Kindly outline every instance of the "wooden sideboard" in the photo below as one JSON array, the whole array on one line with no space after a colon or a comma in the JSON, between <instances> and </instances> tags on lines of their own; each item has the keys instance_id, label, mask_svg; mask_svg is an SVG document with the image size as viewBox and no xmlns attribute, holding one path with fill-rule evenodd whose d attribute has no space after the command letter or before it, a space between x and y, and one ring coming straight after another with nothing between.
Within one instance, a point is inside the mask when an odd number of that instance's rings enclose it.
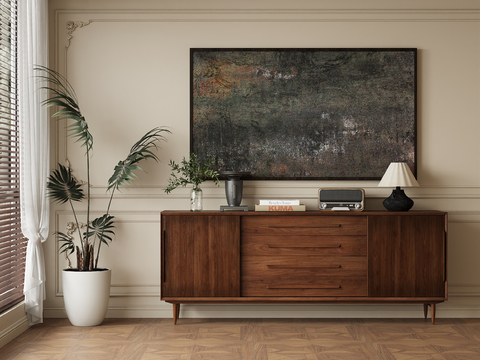
<instances>
[{"instance_id":1,"label":"wooden sideboard","mask_svg":"<svg viewBox=\"0 0 480 360\"><path fill-rule=\"evenodd\" d=\"M161 299L173 305L174 323L178 322L180 303L418 303L423 304L425 319L430 305L432 322L435 323L435 305L447 300L447 213L434 211L389 212L385 211L337 212L310 211L304 212L275 212L163 211L161 217Z\"/></svg>"}]
</instances>

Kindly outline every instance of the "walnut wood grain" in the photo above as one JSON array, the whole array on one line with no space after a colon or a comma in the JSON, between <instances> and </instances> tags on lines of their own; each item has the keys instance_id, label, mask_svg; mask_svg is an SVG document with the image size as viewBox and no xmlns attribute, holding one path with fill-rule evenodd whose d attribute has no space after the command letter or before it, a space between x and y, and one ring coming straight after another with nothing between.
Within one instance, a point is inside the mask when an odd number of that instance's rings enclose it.
<instances>
[{"instance_id":1,"label":"walnut wood grain","mask_svg":"<svg viewBox=\"0 0 480 360\"><path fill-rule=\"evenodd\" d=\"M208 217L182 216L169 216L163 219L164 233L164 243L162 247L166 255L163 259L164 276L162 276L162 296L239 296L240 292L240 221L239 217L212 216Z\"/></svg>"},{"instance_id":2,"label":"walnut wood grain","mask_svg":"<svg viewBox=\"0 0 480 360\"><path fill-rule=\"evenodd\" d=\"M255 276L360 276L367 277L367 257L345 256L310 256L300 258L296 256L242 256L241 265L242 263L242 277Z\"/></svg>"},{"instance_id":3,"label":"walnut wood grain","mask_svg":"<svg viewBox=\"0 0 480 360\"><path fill-rule=\"evenodd\" d=\"M179 317L180 309L180 304L178 303L174 303L173 306L173 318L174 324L176 324Z\"/></svg>"},{"instance_id":4,"label":"walnut wood grain","mask_svg":"<svg viewBox=\"0 0 480 360\"><path fill-rule=\"evenodd\" d=\"M325 277L298 276L278 277L242 277L242 296L317 296L321 297L326 296L368 296L367 277L343 277L339 276Z\"/></svg>"},{"instance_id":5,"label":"walnut wood grain","mask_svg":"<svg viewBox=\"0 0 480 360\"><path fill-rule=\"evenodd\" d=\"M424 314L431 307L434 324L436 304L447 300L446 258L447 254L447 214L443 212L427 211L394 212L370 211L350 213L320 212L312 211L294 214L245 212L233 214L209 211L195 213L168 211L162 213L161 299L174 304L174 320L178 319L180 303L384 303L424 303Z\"/></svg>"},{"instance_id":6,"label":"walnut wood grain","mask_svg":"<svg viewBox=\"0 0 480 360\"><path fill-rule=\"evenodd\" d=\"M432 325L436 324L435 323L436 315L436 303L425 303L424 305L423 303L424 311L424 315L425 319L427 318L428 314L428 308L430 305L431 309L431 317Z\"/></svg>"},{"instance_id":7,"label":"walnut wood grain","mask_svg":"<svg viewBox=\"0 0 480 360\"><path fill-rule=\"evenodd\" d=\"M430 296L434 297L445 296L445 230L444 216L403 217L405 216L375 216L369 217L368 229L369 233L368 240L368 256L369 296Z\"/></svg>"},{"instance_id":8,"label":"walnut wood grain","mask_svg":"<svg viewBox=\"0 0 480 360\"><path fill-rule=\"evenodd\" d=\"M241 254L243 255L271 256L278 255L293 255L300 256L323 255L348 255L367 256L367 236L300 236L256 235L242 235Z\"/></svg>"},{"instance_id":9,"label":"walnut wood grain","mask_svg":"<svg viewBox=\"0 0 480 360\"><path fill-rule=\"evenodd\" d=\"M432 325L436 324L435 323L436 309L436 305L435 303L431 303L431 317Z\"/></svg>"},{"instance_id":10,"label":"walnut wood grain","mask_svg":"<svg viewBox=\"0 0 480 360\"><path fill-rule=\"evenodd\" d=\"M255 216L249 217L245 217L242 222L242 235L325 235L329 236L340 235L367 235L366 217L359 217L337 216L332 218L317 216L310 216L306 215L301 217L277 217L273 216L269 217Z\"/></svg>"},{"instance_id":11,"label":"walnut wood grain","mask_svg":"<svg viewBox=\"0 0 480 360\"><path fill-rule=\"evenodd\" d=\"M375 211L369 210L360 212L358 211L347 212L329 211L310 210L299 212L260 212L252 210L247 211L242 211L240 214L242 218L249 217L256 217L260 216L265 217L302 217L306 216L331 217L336 217L340 216L353 217L378 216L416 216L445 215L448 213L435 210L410 210L406 212L392 212L383 210ZM219 215L224 216L232 216L234 217L239 216L239 212L224 212L217 210L205 210L197 212L192 212L188 210L164 210L161 214L165 216L178 215L184 215L201 217L208 216L215 216Z\"/></svg>"},{"instance_id":12,"label":"walnut wood grain","mask_svg":"<svg viewBox=\"0 0 480 360\"><path fill-rule=\"evenodd\" d=\"M323 297L313 296L282 296L274 297L260 296L256 297L244 296L238 297L166 297L162 298L165 302L172 303L200 303L204 304L211 303L231 303L240 304L245 303L254 304L277 303L309 303L313 304L344 303L350 304L359 303L367 304L372 303L379 304L384 303L395 304L393 303L421 304L434 302L439 303L445 301L445 297L381 297L359 296L343 297L345 296L327 296Z\"/></svg>"}]
</instances>

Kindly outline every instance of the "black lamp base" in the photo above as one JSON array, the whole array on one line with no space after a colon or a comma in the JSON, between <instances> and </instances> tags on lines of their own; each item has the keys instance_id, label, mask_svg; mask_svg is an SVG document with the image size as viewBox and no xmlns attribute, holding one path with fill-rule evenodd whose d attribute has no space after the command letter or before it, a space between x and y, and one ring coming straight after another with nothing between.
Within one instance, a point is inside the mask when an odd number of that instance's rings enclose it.
<instances>
[{"instance_id":1,"label":"black lamp base","mask_svg":"<svg viewBox=\"0 0 480 360\"><path fill-rule=\"evenodd\" d=\"M400 187L395 187L397 188L393 190L391 195L383 201L383 206L389 211L407 211L411 209L414 205L414 201L408 197Z\"/></svg>"}]
</instances>

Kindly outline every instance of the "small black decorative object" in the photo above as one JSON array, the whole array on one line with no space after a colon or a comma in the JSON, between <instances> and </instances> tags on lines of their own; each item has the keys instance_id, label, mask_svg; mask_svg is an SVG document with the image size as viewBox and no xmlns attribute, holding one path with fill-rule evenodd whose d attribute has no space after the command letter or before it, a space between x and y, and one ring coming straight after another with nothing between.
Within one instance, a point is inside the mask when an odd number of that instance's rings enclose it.
<instances>
[{"instance_id":1,"label":"small black decorative object","mask_svg":"<svg viewBox=\"0 0 480 360\"><path fill-rule=\"evenodd\" d=\"M225 190L228 206L221 206L219 211L248 211L248 206L244 206L240 205L242 200L243 192L243 181L239 179L243 176L251 174L248 172L242 172L226 171L219 174L228 178L225 182Z\"/></svg>"},{"instance_id":2,"label":"small black decorative object","mask_svg":"<svg viewBox=\"0 0 480 360\"><path fill-rule=\"evenodd\" d=\"M392 192L390 196L383 201L384 207L389 211L408 211L413 207L414 201L408 197L400 187L418 187L419 185L407 164L403 162L392 162L387 169L378 186L387 187L397 187Z\"/></svg>"}]
</instances>

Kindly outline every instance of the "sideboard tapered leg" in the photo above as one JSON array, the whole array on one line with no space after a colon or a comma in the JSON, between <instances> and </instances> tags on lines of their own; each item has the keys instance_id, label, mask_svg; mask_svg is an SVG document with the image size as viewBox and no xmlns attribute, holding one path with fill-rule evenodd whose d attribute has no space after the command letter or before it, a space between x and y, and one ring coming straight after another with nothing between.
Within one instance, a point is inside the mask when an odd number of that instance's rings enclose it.
<instances>
[{"instance_id":1,"label":"sideboard tapered leg","mask_svg":"<svg viewBox=\"0 0 480 360\"><path fill-rule=\"evenodd\" d=\"M437 304L433 303L431 305L431 311L432 325L435 325L435 319L436 305Z\"/></svg>"},{"instance_id":2,"label":"sideboard tapered leg","mask_svg":"<svg viewBox=\"0 0 480 360\"><path fill-rule=\"evenodd\" d=\"M426 319L428 315L428 308L429 304L425 303L424 305L423 303L424 313L424 318Z\"/></svg>"},{"instance_id":3,"label":"sideboard tapered leg","mask_svg":"<svg viewBox=\"0 0 480 360\"><path fill-rule=\"evenodd\" d=\"M174 303L173 306L173 316L174 324L176 324L179 317L180 309L180 304L178 303Z\"/></svg>"}]
</instances>

